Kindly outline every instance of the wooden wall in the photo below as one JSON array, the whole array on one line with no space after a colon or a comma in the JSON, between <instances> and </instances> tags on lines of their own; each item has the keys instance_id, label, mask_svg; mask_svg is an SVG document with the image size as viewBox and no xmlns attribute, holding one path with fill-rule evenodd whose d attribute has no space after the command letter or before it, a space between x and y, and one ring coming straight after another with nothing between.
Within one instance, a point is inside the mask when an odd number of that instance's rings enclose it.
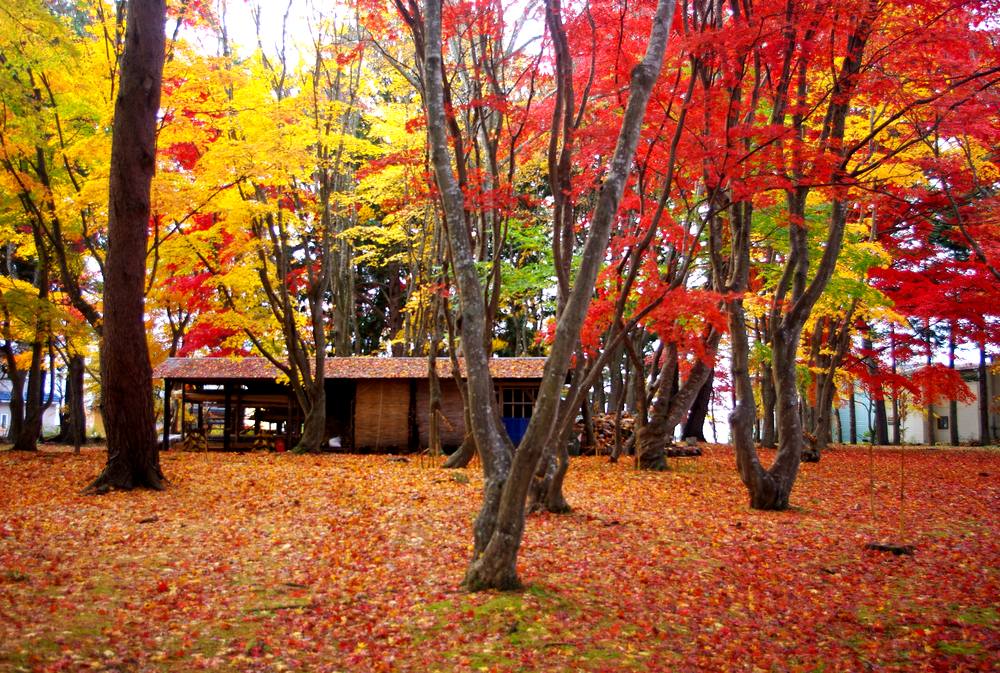
<instances>
[{"instance_id":1,"label":"wooden wall","mask_svg":"<svg viewBox=\"0 0 1000 673\"><path fill-rule=\"evenodd\" d=\"M440 379L442 396L441 409L444 419L439 418L439 430L441 434L441 443L444 448L457 447L462 443L465 432L464 413L462 399L456 383L453 379ZM417 416L419 431L419 439L421 448L427 448L429 444L429 383L425 380L418 382L417 391Z\"/></svg>"},{"instance_id":2,"label":"wooden wall","mask_svg":"<svg viewBox=\"0 0 1000 673\"><path fill-rule=\"evenodd\" d=\"M354 407L354 435L353 448L360 451L376 451L405 452L411 448L410 420L411 404L411 390L415 392L415 402L414 409L420 450L429 446L429 385L427 380L392 379L388 380L357 380ZM445 449L457 448L463 441L466 433L462 399L456 383L451 379L441 379L442 415L439 425L442 445ZM517 387L534 387L531 383L519 383Z\"/></svg>"},{"instance_id":3,"label":"wooden wall","mask_svg":"<svg viewBox=\"0 0 1000 673\"><path fill-rule=\"evenodd\" d=\"M354 448L360 450L393 451L405 451L408 445L409 433L408 415L409 411L410 382L406 380L358 380L356 389L354 433Z\"/></svg>"}]
</instances>

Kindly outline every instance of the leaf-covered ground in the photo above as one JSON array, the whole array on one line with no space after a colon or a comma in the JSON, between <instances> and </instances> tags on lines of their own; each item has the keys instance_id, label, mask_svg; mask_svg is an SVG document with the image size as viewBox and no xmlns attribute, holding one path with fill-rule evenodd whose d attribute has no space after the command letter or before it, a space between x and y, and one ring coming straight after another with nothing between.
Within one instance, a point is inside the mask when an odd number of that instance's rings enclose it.
<instances>
[{"instance_id":1,"label":"leaf-covered ground","mask_svg":"<svg viewBox=\"0 0 1000 673\"><path fill-rule=\"evenodd\" d=\"M7 671L711 671L921 671L996 670L1000 659L1000 453L981 451L904 451L904 503L900 513L900 453L876 451L872 492L867 450L832 449L817 466L805 464L788 513L749 511L730 450L719 446L698 459L675 461L672 473L649 474L594 458L574 460L567 489L574 513L531 517L521 557L522 593L469 595L456 590L469 554L470 524L480 497L476 471L449 472L382 456L166 453L162 462L172 485L166 492L79 496L77 490L99 471L103 453L18 455L0 451L0 670ZM863 549L873 539L914 544L916 555L899 557Z\"/></svg>"}]
</instances>

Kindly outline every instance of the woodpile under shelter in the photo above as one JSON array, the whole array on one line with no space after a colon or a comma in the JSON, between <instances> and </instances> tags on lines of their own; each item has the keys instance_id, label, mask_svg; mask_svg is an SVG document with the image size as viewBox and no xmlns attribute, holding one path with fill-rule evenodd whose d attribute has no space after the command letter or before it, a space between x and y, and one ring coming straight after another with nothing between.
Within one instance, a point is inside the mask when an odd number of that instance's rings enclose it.
<instances>
[{"instance_id":1,"label":"woodpile under shelter","mask_svg":"<svg viewBox=\"0 0 1000 673\"><path fill-rule=\"evenodd\" d=\"M168 445L171 435L200 441L205 448L235 450L279 446L293 447L301 435L303 414L291 389L280 381L280 371L264 358L205 357L201 358L169 358L155 369L154 377L164 381L164 444ZM417 451L429 446L430 394L428 362L427 358L335 357L325 361L326 437L332 448L342 450L388 452ZM546 358L492 358L490 368L504 424L515 443L520 440L527 425L542 376ZM461 445L466 433L462 398L449 358L438 358L436 367L441 389L439 428L442 445L446 451ZM464 367L460 365L459 377L464 378Z\"/></svg>"}]
</instances>

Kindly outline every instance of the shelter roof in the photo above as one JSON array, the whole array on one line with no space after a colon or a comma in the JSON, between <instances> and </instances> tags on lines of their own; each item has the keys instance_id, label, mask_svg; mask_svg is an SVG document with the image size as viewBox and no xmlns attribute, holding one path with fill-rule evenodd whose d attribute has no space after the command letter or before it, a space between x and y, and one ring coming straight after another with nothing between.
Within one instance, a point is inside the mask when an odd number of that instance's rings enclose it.
<instances>
[{"instance_id":1,"label":"shelter roof","mask_svg":"<svg viewBox=\"0 0 1000 673\"><path fill-rule=\"evenodd\" d=\"M278 379L280 371L265 358L255 357L240 358L218 357L202 357L198 358L169 358L154 369L154 378L180 380L199 380ZM428 377L428 363L425 357L335 357L325 359L325 379L421 379ZM489 363L491 374L495 379L523 379L536 380L542 378L546 358L542 357L525 357L521 358L490 358ZM441 378L452 377L450 360L446 357L437 359L437 373ZM464 362L460 361L460 370L464 377Z\"/></svg>"}]
</instances>

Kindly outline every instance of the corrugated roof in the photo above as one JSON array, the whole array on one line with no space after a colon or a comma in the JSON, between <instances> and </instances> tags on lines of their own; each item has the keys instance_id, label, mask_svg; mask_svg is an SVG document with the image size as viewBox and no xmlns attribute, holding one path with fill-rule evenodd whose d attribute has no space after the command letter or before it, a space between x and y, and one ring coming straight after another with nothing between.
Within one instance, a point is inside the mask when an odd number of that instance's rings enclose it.
<instances>
[{"instance_id":1,"label":"corrugated roof","mask_svg":"<svg viewBox=\"0 0 1000 673\"><path fill-rule=\"evenodd\" d=\"M154 369L154 378L184 380L265 379L276 379L279 375L278 369L266 359L257 357L246 358L205 357L201 358L169 358ZM326 379L418 379L427 377L428 370L427 359L420 357L336 357L325 360ZM542 357L525 358L491 358L489 364L492 377L499 379L541 379L546 359ZM437 363L438 374L442 377L451 377L451 364L449 358L438 358Z\"/></svg>"}]
</instances>

